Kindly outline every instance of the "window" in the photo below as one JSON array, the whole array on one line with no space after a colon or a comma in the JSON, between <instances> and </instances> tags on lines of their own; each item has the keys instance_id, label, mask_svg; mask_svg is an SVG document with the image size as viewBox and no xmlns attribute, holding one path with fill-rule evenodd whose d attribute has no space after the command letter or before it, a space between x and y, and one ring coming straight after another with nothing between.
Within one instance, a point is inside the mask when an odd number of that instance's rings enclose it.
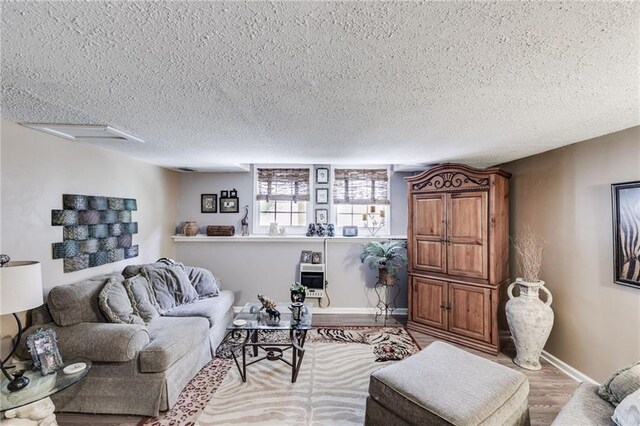
<instances>
[{"instance_id":1,"label":"window","mask_svg":"<svg viewBox=\"0 0 640 426\"><path fill-rule=\"evenodd\" d=\"M366 226L382 226L381 233L388 233L388 224L390 207L389 196L389 178L388 169L363 169L341 169L335 168L334 173L333 200L335 215L335 222L337 226L358 226L362 228Z\"/></svg>"},{"instance_id":2,"label":"window","mask_svg":"<svg viewBox=\"0 0 640 426\"><path fill-rule=\"evenodd\" d=\"M308 168L257 168L257 187L256 196L258 217L257 218L257 227L268 227L272 223L277 223L281 226L306 227L307 221L307 210L309 206L310 196L309 180L310 172Z\"/></svg>"}]
</instances>

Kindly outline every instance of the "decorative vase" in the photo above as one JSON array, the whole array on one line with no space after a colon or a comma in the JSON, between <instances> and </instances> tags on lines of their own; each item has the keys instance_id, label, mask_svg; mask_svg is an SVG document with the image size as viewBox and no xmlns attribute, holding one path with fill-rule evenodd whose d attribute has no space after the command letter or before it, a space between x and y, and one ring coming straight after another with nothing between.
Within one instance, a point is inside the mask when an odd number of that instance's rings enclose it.
<instances>
[{"instance_id":1,"label":"decorative vase","mask_svg":"<svg viewBox=\"0 0 640 426\"><path fill-rule=\"evenodd\" d=\"M306 297L306 292L299 292L291 290L291 301L295 303L296 302L304 302Z\"/></svg>"},{"instance_id":2,"label":"decorative vase","mask_svg":"<svg viewBox=\"0 0 640 426\"><path fill-rule=\"evenodd\" d=\"M194 221L187 221L184 226L183 229L183 234L186 236L195 236L199 233L199 228L196 222Z\"/></svg>"},{"instance_id":3,"label":"decorative vase","mask_svg":"<svg viewBox=\"0 0 640 426\"><path fill-rule=\"evenodd\" d=\"M387 286L391 286L395 285L396 281L396 280L395 276L390 275L388 269L385 267L381 267L380 269L379 267L378 282L381 284Z\"/></svg>"},{"instance_id":4,"label":"decorative vase","mask_svg":"<svg viewBox=\"0 0 640 426\"><path fill-rule=\"evenodd\" d=\"M509 299L506 304L506 315L511 335L516 347L516 356L513 363L523 368L531 370L541 370L539 359L541 353L548 338L554 322L554 313L550 306L553 299L552 295L544 285L545 281L531 282L518 278L508 288ZM513 288L518 284L520 291L519 297L513 296ZM546 302L542 301L539 297L539 289L546 293Z\"/></svg>"}]
</instances>

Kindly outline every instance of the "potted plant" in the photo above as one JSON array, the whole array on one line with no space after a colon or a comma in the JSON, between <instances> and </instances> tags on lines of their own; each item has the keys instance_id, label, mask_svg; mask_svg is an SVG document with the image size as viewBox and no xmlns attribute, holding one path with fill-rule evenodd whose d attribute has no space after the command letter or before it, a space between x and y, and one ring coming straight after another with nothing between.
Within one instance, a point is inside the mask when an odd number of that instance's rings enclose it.
<instances>
[{"instance_id":1,"label":"potted plant","mask_svg":"<svg viewBox=\"0 0 640 426\"><path fill-rule=\"evenodd\" d=\"M513 363L523 368L538 371L541 367L539 360L540 355L549 336L554 320L554 313L550 306L552 302L552 296L545 286L545 282L540 279L544 241L530 226L526 226L513 241L517 262L522 274L508 288L509 299L506 305L506 315L512 338L516 347L516 356ZM539 289L546 293L546 303L539 299ZM519 297L514 297L513 290L517 286L519 290Z\"/></svg>"},{"instance_id":2,"label":"potted plant","mask_svg":"<svg viewBox=\"0 0 640 426\"><path fill-rule=\"evenodd\" d=\"M291 301L294 302L304 302L306 295L307 287L298 282L294 282L296 283L293 283L290 289L291 293Z\"/></svg>"},{"instance_id":3,"label":"potted plant","mask_svg":"<svg viewBox=\"0 0 640 426\"><path fill-rule=\"evenodd\" d=\"M379 273L378 278L380 283L387 285L394 285L396 281L396 276L399 269L407 265L408 261L406 251L406 242L398 240L390 240L386 242L370 242L365 246L360 258L362 262L367 264L372 269L378 269Z\"/></svg>"}]
</instances>

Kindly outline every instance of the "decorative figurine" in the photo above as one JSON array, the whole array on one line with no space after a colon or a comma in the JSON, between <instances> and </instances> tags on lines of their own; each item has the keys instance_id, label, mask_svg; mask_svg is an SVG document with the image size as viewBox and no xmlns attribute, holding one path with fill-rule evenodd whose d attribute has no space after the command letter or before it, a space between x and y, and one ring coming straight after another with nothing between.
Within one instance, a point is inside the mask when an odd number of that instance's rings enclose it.
<instances>
[{"instance_id":1,"label":"decorative figurine","mask_svg":"<svg viewBox=\"0 0 640 426\"><path fill-rule=\"evenodd\" d=\"M328 224L327 227L327 236L330 237L335 237L335 228L334 224Z\"/></svg>"},{"instance_id":2,"label":"decorative figurine","mask_svg":"<svg viewBox=\"0 0 640 426\"><path fill-rule=\"evenodd\" d=\"M316 234L320 237L326 236L325 235L325 230L324 226L320 223L317 223L316 226Z\"/></svg>"},{"instance_id":3,"label":"decorative figurine","mask_svg":"<svg viewBox=\"0 0 640 426\"><path fill-rule=\"evenodd\" d=\"M308 228L306 234L307 237L311 237L315 235L316 233L316 229L315 224L311 223L309 225L308 223Z\"/></svg>"},{"instance_id":4,"label":"decorative figurine","mask_svg":"<svg viewBox=\"0 0 640 426\"><path fill-rule=\"evenodd\" d=\"M242 220L241 221L241 226L242 236L246 236L249 235L248 228L248 220L249 206L245 204L245 214Z\"/></svg>"},{"instance_id":5,"label":"decorative figurine","mask_svg":"<svg viewBox=\"0 0 640 426\"><path fill-rule=\"evenodd\" d=\"M269 315L269 319L273 320L276 319L279 321L280 317L280 312L276 308L276 302L273 300L261 294L258 294L258 298L262 305L260 311L264 309L267 313Z\"/></svg>"}]
</instances>

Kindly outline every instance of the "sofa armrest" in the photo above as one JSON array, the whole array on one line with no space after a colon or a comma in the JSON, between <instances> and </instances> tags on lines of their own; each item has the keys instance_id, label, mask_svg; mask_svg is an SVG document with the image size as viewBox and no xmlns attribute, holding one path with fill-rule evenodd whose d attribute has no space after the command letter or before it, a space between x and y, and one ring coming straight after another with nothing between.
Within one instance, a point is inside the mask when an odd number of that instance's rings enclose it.
<instances>
[{"instance_id":1,"label":"sofa armrest","mask_svg":"<svg viewBox=\"0 0 640 426\"><path fill-rule=\"evenodd\" d=\"M53 329L57 336L58 348L63 360L78 357L83 357L95 362L127 362L134 359L140 350L150 342L149 334L145 326L133 324L97 323L82 322L77 324L61 327L51 323L30 327L25 333L20 347L26 350L26 337L35 333L38 328ZM28 350L18 354L23 358L29 358Z\"/></svg>"},{"instance_id":2,"label":"sofa armrest","mask_svg":"<svg viewBox=\"0 0 640 426\"><path fill-rule=\"evenodd\" d=\"M611 419L615 408L612 404L604 400L597 395L598 386L588 383L583 382L578 387L568 402L567 402L553 422L551 426L573 426L577 425L586 426L598 426L615 425Z\"/></svg>"}]
</instances>

